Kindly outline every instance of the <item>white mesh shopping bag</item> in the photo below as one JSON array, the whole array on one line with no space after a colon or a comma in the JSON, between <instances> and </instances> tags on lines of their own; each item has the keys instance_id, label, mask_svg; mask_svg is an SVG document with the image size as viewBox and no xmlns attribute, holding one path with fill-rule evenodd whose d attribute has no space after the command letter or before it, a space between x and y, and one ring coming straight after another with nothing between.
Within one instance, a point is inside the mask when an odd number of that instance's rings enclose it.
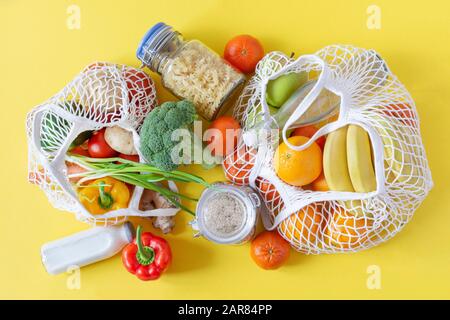
<instances>
[{"instance_id":1,"label":"white mesh shopping bag","mask_svg":"<svg viewBox=\"0 0 450 320\"><path fill-rule=\"evenodd\" d=\"M239 184L249 184L258 190L266 204L269 213L262 215L266 229L278 228L279 233L298 251L310 254L356 251L372 247L390 238L403 228L432 187L432 180L420 134L419 121L414 102L405 88L375 51L348 46L327 46L313 55L305 55L294 60L279 52L268 53L258 64L255 75L245 88L234 110L234 115L240 122L244 131L242 144L224 160L224 168L227 178ZM272 163L275 149L278 145L280 130L282 140L293 150L303 150L318 138L350 124L355 124L365 129L370 137L377 185L375 191L366 193L333 191L312 191L288 185L277 176ZM268 81L292 72L306 72L311 85L303 99L286 118L271 114L266 98L266 89ZM287 131L291 128L320 121L321 127L308 142L300 146L291 145L287 140ZM319 99L332 99L337 97L337 106L331 109L333 103L320 103Z\"/></svg>"},{"instance_id":2,"label":"white mesh shopping bag","mask_svg":"<svg viewBox=\"0 0 450 320\"><path fill-rule=\"evenodd\" d=\"M79 220L96 225L108 225L123 222L127 216L153 216L174 215L179 209L175 208L146 211L139 211L139 201L143 191L142 187L136 187L130 200L129 208L111 211L101 215L91 215L79 201L75 190L69 181L67 175L66 154L73 140L81 133L88 130L96 130L109 126L117 125L132 132L136 149L139 150L139 138L138 131L145 117L157 104L155 88L153 80L142 71L128 66L97 62L87 67L59 92L44 103L36 107L28 114L26 123L28 140L29 156L29 180L40 187L44 191L52 205L56 208L74 213Z\"/></svg>"}]
</instances>

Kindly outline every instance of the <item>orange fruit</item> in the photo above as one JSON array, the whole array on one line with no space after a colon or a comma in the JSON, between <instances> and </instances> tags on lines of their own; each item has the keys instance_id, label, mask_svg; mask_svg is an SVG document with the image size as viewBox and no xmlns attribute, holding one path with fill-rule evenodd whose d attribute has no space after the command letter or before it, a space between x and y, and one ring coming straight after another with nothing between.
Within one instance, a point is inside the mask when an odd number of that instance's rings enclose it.
<instances>
[{"instance_id":1,"label":"orange fruit","mask_svg":"<svg viewBox=\"0 0 450 320\"><path fill-rule=\"evenodd\" d=\"M280 179L289 184L295 186L304 186L314 181L319 176L322 171L322 152L319 146L314 142L307 148L301 151L296 151L291 149L283 142L278 147L274 156L274 164L275 170ZM294 136L287 139L291 144L297 146L304 144L310 139L303 136Z\"/></svg>"},{"instance_id":2,"label":"orange fruit","mask_svg":"<svg viewBox=\"0 0 450 320\"><path fill-rule=\"evenodd\" d=\"M274 185L267 180L259 176L256 180L256 187L265 203L267 207L275 216L282 210L284 206L281 199L280 195L276 189Z\"/></svg>"},{"instance_id":3,"label":"orange fruit","mask_svg":"<svg viewBox=\"0 0 450 320\"><path fill-rule=\"evenodd\" d=\"M322 214L316 210L316 206L312 205L308 205L297 212L291 215L279 225L278 229L291 243L305 245L314 244L317 242L319 235L322 231L322 227L325 220Z\"/></svg>"},{"instance_id":4,"label":"orange fruit","mask_svg":"<svg viewBox=\"0 0 450 320\"><path fill-rule=\"evenodd\" d=\"M317 126L311 125L307 125L309 126L305 126L297 128L293 130L290 136L303 136L311 138L318 130ZM320 147L323 151L325 143L326 139L323 135L315 141Z\"/></svg>"},{"instance_id":5,"label":"orange fruit","mask_svg":"<svg viewBox=\"0 0 450 320\"><path fill-rule=\"evenodd\" d=\"M310 186L313 191L328 191L330 190L327 183L323 172L322 172L317 179L312 182Z\"/></svg>"},{"instance_id":6,"label":"orange fruit","mask_svg":"<svg viewBox=\"0 0 450 320\"><path fill-rule=\"evenodd\" d=\"M326 239L329 244L335 247L345 249L355 248L359 246L368 239L368 233L372 228L373 220L365 217L349 213L348 211L341 208L337 208L327 225L325 231Z\"/></svg>"},{"instance_id":7,"label":"orange fruit","mask_svg":"<svg viewBox=\"0 0 450 320\"><path fill-rule=\"evenodd\" d=\"M398 104L393 104L386 106L383 112L389 116L398 118L401 121L405 124L413 127L417 125L417 121L413 111L411 107L407 104L400 103Z\"/></svg>"},{"instance_id":8,"label":"orange fruit","mask_svg":"<svg viewBox=\"0 0 450 320\"><path fill-rule=\"evenodd\" d=\"M256 150L243 145L236 148L233 153L228 155L224 160L222 164L223 168L226 178L236 184L241 185L249 185L249 180L250 172L254 165L255 160Z\"/></svg>"},{"instance_id":9,"label":"orange fruit","mask_svg":"<svg viewBox=\"0 0 450 320\"><path fill-rule=\"evenodd\" d=\"M250 254L255 263L262 268L267 270L271 270L276 269L283 265L288 259L290 255L290 246L288 242L275 230L273 231L263 231L252 241Z\"/></svg>"}]
</instances>

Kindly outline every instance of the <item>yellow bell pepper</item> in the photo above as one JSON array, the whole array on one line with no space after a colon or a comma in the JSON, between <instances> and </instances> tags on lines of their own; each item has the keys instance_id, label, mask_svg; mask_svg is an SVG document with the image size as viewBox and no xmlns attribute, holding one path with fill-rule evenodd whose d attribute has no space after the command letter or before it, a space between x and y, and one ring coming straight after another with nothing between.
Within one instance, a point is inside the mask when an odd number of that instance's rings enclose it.
<instances>
[{"instance_id":1,"label":"yellow bell pepper","mask_svg":"<svg viewBox=\"0 0 450 320\"><path fill-rule=\"evenodd\" d=\"M103 214L109 211L116 210L122 208L127 208L130 197L130 192L126 184L116 179L109 177L105 177L93 181L86 185L80 187L78 194L79 200L90 213L95 215L98 214Z\"/></svg>"}]
</instances>

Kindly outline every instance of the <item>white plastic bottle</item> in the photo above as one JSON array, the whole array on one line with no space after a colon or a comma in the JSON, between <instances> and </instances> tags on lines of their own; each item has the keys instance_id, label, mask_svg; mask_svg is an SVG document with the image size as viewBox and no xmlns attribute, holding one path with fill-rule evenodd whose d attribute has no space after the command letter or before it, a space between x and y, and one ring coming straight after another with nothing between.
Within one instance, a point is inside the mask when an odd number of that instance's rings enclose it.
<instances>
[{"instance_id":1,"label":"white plastic bottle","mask_svg":"<svg viewBox=\"0 0 450 320\"><path fill-rule=\"evenodd\" d=\"M53 275L68 271L69 267L77 266L80 267L111 257L119 252L124 246L132 241L134 237L134 229L130 221L119 226L101 227L96 227L43 245L41 249L41 257L44 265L48 273Z\"/></svg>"}]
</instances>

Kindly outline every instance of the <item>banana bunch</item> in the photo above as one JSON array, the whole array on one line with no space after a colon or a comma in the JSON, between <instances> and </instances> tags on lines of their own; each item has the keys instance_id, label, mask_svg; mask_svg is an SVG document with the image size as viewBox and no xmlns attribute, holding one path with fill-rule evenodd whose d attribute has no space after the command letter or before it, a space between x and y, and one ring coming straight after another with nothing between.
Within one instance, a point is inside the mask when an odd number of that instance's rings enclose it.
<instances>
[{"instance_id":1,"label":"banana bunch","mask_svg":"<svg viewBox=\"0 0 450 320\"><path fill-rule=\"evenodd\" d=\"M324 149L323 160L324 174L330 190L335 191L359 192L364 193L376 190L376 181L374 167L372 161L371 143L367 132L359 126L351 124L330 133L327 137Z\"/></svg>"},{"instance_id":2,"label":"banana bunch","mask_svg":"<svg viewBox=\"0 0 450 320\"><path fill-rule=\"evenodd\" d=\"M395 204L396 219L402 222L409 219L410 212L414 210L412 198L423 196L425 188L424 172L419 171L421 167L419 161L421 153L420 142L414 140L417 135L413 132L413 128L395 117L388 117L378 114L372 114L371 119L374 128L379 135L383 143L384 161L384 173L386 178L387 192L391 195L391 199ZM329 134L325 144L323 156L323 167L325 178L330 190L335 191L360 192L364 193L375 191L377 187L370 140L367 132L359 126L351 124L343 127ZM340 201L341 204L358 215L362 214L363 200L353 200L351 201Z\"/></svg>"}]
</instances>

